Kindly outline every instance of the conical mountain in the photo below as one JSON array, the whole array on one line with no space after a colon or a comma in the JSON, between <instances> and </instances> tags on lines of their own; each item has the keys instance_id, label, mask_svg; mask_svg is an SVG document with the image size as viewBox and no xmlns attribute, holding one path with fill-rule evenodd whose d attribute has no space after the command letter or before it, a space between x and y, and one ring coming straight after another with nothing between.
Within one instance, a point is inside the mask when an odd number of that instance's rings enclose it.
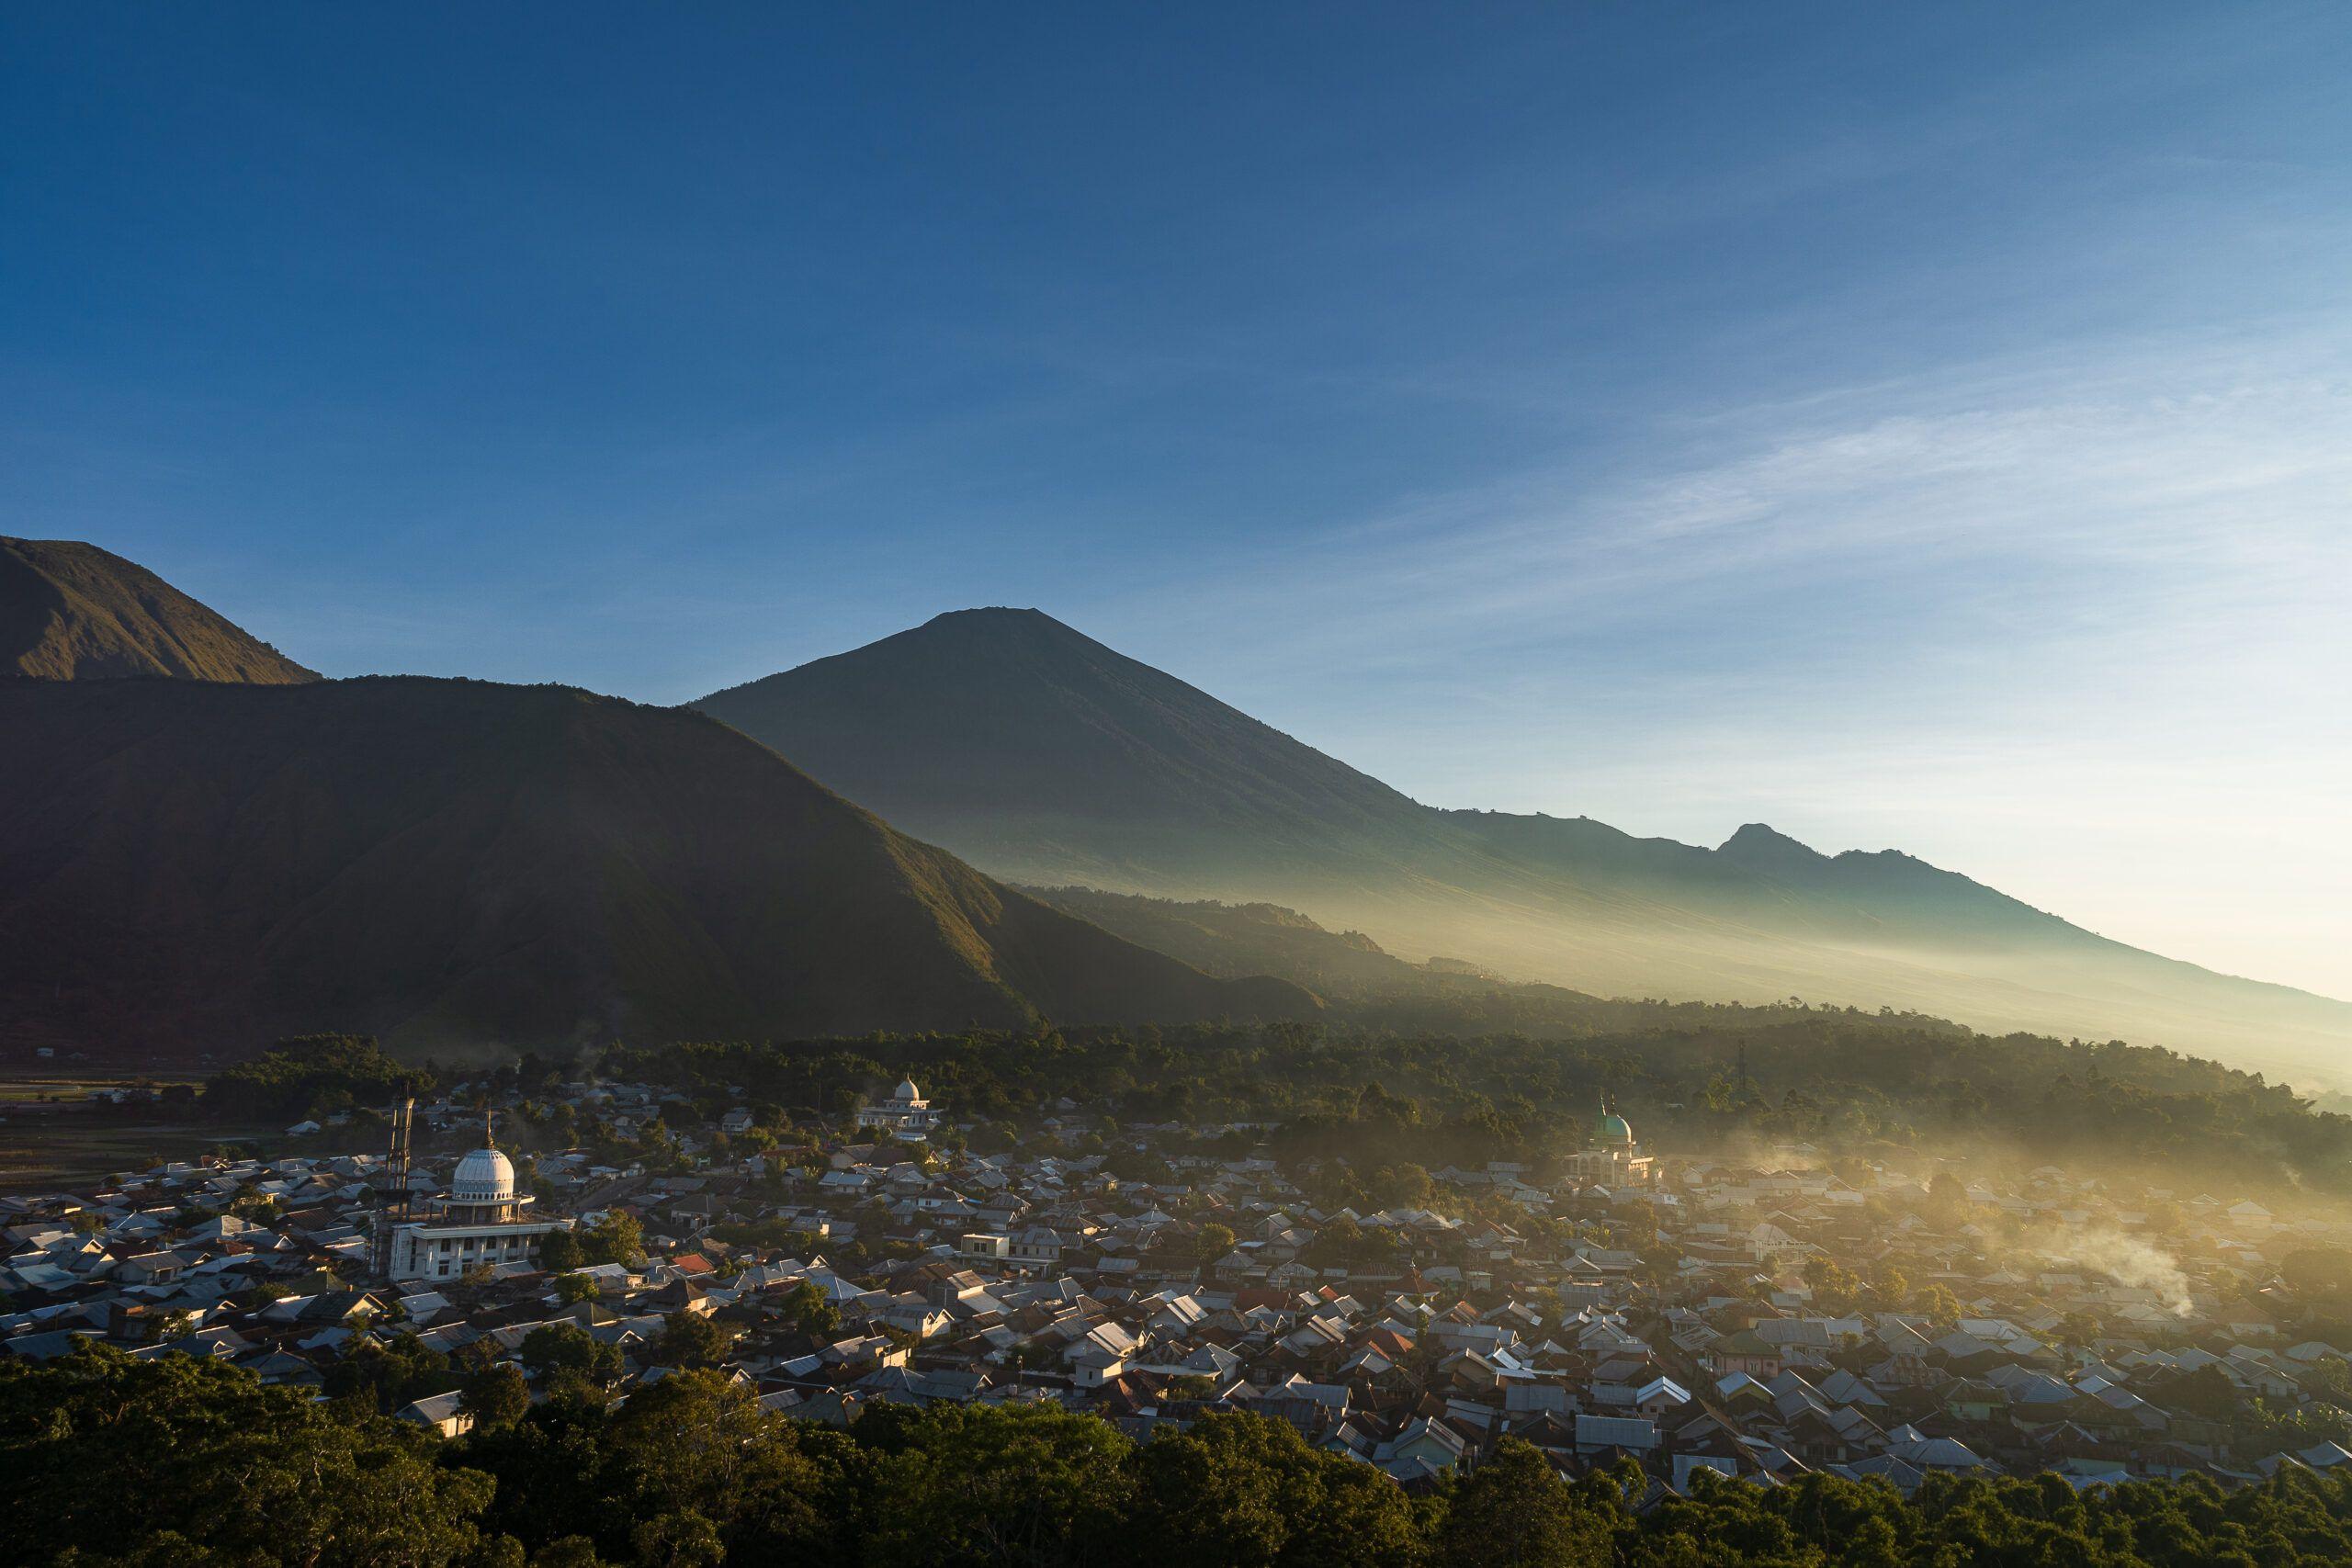
<instances>
[{"instance_id":1,"label":"conical mountain","mask_svg":"<svg viewBox=\"0 0 2352 1568\"><path fill-rule=\"evenodd\" d=\"M1153 668L1120 654L1033 608L956 611L857 650L711 695L694 705L756 738L791 736L803 766L853 799L894 802L938 840L980 847L1005 874L1040 882L1091 877L1165 887L1170 875L1220 876L1238 857L1272 858L1296 875L1312 876L1339 844L1355 849L1421 825L1422 810L1391 788Z\"/></svg>"},{"instance_id":2,"label":"conical mountain","mask_svg":"<svg viewBox=\"0 0 2352 1568\"><path fill-rule=\"evenodd\" d=\"M149 677L275 684L313 682L320 678L143 568L86 543L0 537L0 675L61 681Z\"/></svg>"},{"instance_id":3,"label":"conical mountain","mask_svg":"<svg viewBox=\"0 0 2352 1568\"><path fill-rule=\"evenodd\" d=\"M1361 929L1394 953L1464 957L1511 976L1600 993L1731 1002L1785 998L1930 1011L1983 1027L2127 1038L2227 1054L2293 1072L2338 1074L2352 1040L2352 1005L2199 969L2112 942L1961 875L1897 852L1823 854L1756 823L1713 849L1634 836L1589 819L1430 808L1198 690L1033 610L985 609L949 614L868 646L710 695L695 705L761 740L898 824L1013 881L1182 898L1272 902L1300 909L1328 927Z\"/></svg>"}]
</instances>

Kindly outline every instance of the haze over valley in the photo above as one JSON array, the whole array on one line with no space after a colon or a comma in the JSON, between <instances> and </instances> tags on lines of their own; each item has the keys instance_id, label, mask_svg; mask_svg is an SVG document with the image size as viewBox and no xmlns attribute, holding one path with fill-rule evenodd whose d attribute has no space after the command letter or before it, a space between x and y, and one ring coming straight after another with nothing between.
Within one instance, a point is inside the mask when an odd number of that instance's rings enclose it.
<instances>
[{"instance_id":1,"label":"haze over valley","mask_svg":"<svg viewBox=\"0 0 2352 1568\"><path fill-rule=\"evenodd\" d=\"M325 682L133 564L85 545L0 543L13 589L0 645L20 650L0 699L15 745L0 770L0 908L6 1042L107 1051L221 1052L323 1016L419 1053L679 1036L766 1037L901 1029L1314 1014L1334 977L1245 930L1205 962L1139 905L1088 900L1085 891L1288 907L1307 929L1358 931L1427 993L1532 984L1588 999L1824 1004L1944 1017L1973 1028L2157 1043L2323 1082L2352 1039L2352 1007L2134 951L1898 852L1824 855L1756 823L1713 849L1634 838L1596 821L1430 808L1035 610L955 611L889 639L665 710L564 689L397 677Z\"/></svg>"},{"instance_id":2,"label":"haze over valley","mask_svg":"<svg viewBox=\"0 0 2352 1568\"><path fill-rule=\"evenodd\" d=\"M1170 897L1289 904L1326 923L1359 928L1407 955L1463 957L1508 975L1601 993L1752 1003L1784 998L1930 1012L1984 1029L2127 1038L2228 1055L2298 1077L2329 1077L2352 1042L2352 1007L2308 993L2215 974L2107 941L1968 879L1893 851L1826 855L1753 822L1713 850L1630 835L1591 819L1432 809L1033 609L954 613L869 647L711 695L698 703L887 817L1012 881Z\"/></svg>"},{"instance_id":3,"label":"haze over valley","mask_svg":"<svg viewBox=\"0 0 2352 1568\"><path fill-rule=\"evenodd\" d=\"M2352 17L2326 4L972 7L418 5L0 7L0 1568L2337 1568L2352 1543Z\"/></svg>"}]
</instances>

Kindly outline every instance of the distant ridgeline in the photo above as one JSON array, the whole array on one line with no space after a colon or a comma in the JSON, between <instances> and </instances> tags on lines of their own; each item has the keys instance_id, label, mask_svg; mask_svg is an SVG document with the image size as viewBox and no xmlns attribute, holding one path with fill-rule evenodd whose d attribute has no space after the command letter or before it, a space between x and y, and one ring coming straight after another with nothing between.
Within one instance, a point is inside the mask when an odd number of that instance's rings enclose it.
<instances>
[{"instance_id":1,"label":"distant ridgeline","mask_svg":"<svg viewBox=\"0 0 2352 1568\"><path fill-rule=\"evenodd\" d=\"M1189 684L1033 610L956 611L865 647L709 695L696 704L923 841L948 848L990 875L1057 890L1048 898L1115 931L1209 967L1218 947L1310 964L1318 981L1379 985L1377 967L1267 918L1301 909L1327 927L1368 932L1393 953L1443 955L1599 995L1754 1002L1788 996L1953 1017L1973 1027L2165 1043L2311 1079L2340 1079L2352 1055L2352 1003L2204 970L2112 942L1955 873L1894 851L1826 854L1756 823L1711 848L1634 835L1589 818L1430 807ZM1150 908L1087 889L1190 901Z\"/></svg>"},{"instance_id":2,"label":"distant ridgeline","mask_svg":"<svg viewBox=\"0 0 2352 1568\"><path fill-rule=\"evenodd\" d=\"M0 1055L166 1066L232 1061L260 1040L329 1028L376 1036L399 1058L494 1062L517 1046L565 1051L600 1043L1327 1019L1344 1030L1428 1037L1520 1033L1585 1042L1642 1030L1718 1032L1752 1014L1608 998L1747 1004L1791 997L1860 1004L1908 1035L1960 1041L1954 1025L2166 1042L2328 1083L2352 1061L2352 1005L2205 971L2120 946L1956 874L1896 853L1823 855L1756 824L1712 849L1631 836L1588 819L1437 810L1035 612L972 611L673 710L562 688L401 677L324 680L139 566L82 543L0 538ZM1908 1102L1881 1106L1827 1082L1815 1095L1860 1125L1942 1120ZM2127 1122L2162 1116L2103 1087ZM1706 1083L1651 1084L1669 1104Z\"/></svg>"}]
</instances>

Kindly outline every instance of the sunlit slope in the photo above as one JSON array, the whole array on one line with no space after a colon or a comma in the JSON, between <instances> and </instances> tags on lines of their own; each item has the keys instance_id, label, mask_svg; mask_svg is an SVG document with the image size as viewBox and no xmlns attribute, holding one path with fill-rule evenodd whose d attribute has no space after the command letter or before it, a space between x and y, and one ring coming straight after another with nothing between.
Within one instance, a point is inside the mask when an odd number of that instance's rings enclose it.
<instances>
[{"instance_id":1,"label":"sunlit slope","mask_svg":"<svg viewBox=\"0 0 2352 1568\"><path fill-rule=\"evenodd\" d=\"M1278 981L1219 981L1012 892L945 852L906 837L730 728L684 710L650 708L565 688L399 678L266 687L157 682L0 682L0 1043L62 1044L105 1052L243 1051L282 1031L367 1030L413 1052L628 1039L844 1033L1084 1021L1179 1020L1312 1011L1312 998Z\"/></svg>"},{"instance_id":2,"label":"sunlit slope","mask_svg":"<svg viewBox=\"0 0 2352 1568\"><path fill-rule=\"evenodd\" d=\"M1022 883L1291 905L1330 927L1358 927L1408 959L1442 953L1589 992L1752 1002L1785 997L1932 1011L1987 1029L2017 1028L2159 1042L2306 1075L2333 1074L2352 1049L2352 1006L2283 987L2222 976L2113 943L1961 876L1896 853L1824 856L1758 825L1714 849L1630 836L1596 821L1431 809L1200 692L1032 610L960 611L860 649L714 694L695 705L791 756L826 784L995 874Z\"/></svg>"},{"instance_id":3,"label":"sunlit slope","mask_svg":"<svg viewBox=\"0 0 2352 1568\"><path fill-rule=\"evenodd\" d=\"M87 680L152 677L276 684L314 682L318 677L143 568L93 546L77 542L0 537L0 679Z\"/></svg>"}]
</instances>

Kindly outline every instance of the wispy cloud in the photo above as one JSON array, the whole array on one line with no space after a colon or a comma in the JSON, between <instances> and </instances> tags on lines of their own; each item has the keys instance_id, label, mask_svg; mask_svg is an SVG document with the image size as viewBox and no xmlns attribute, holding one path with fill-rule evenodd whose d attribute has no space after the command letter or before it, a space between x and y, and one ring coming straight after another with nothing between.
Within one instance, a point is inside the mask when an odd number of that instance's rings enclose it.
<instances>
[{"instance_id":1,"label":"wispy cloud","mask_svg":"<svg viewBox=\"0 0 2352 1568\"><path fill-rule=\"evenodd\" d=\"M2257 340L2078 348L1681 422L1606 472L1550 471L1407 502L1308 543L1266 553L1184 601L1238 613L1217 665L1187 671L1271 716L1314 716L1306 736L1428 799L1596 815L1634 829L1706 840L1766 813L1835 847L1901 845L2123 936L2224 966L2352 991L2346 916L2318 897L2314 876L2352 877L2352 355L2346 336L2298 322ZM1162 622L1169 643L1198 646L1199 628Z\"/></svg>"},{"instance_id":2,"label":"wispy cloud","mask_svg":"<svg viewBox=\"0 0 2352 1568\"><path fill-rule=\"evenodd\" d=\"M1551 471L1405 502L1381 514L1253 558L1239 576L1268 599L1306 599L1334 613L1272 623L1313 638L1389 642L1400 613L1418 630L1452 635L1523 635L1500 618L1533 607L1597 609L1613 618L1674 611L1691 585L1713 585L1742 597L1804 572L1848 582L1884 573L1910 581L1954 568L1931 592L1945 605L2003 600L2048 578L2117 573L2086 614L2157 593L2177 612L2200 597L2229 616L2267 599L2314 604L2340 585L2326 575L2352 562L2352 354L2301 338L2270 350L2138 350L2090 365L1976 367L1967 374L1825 396L1798 410L1773 407L1717 414L1669 430L1610 472ZM1348 610L1381 614L1378 627Z\"/></svg>"}]
</instances>

